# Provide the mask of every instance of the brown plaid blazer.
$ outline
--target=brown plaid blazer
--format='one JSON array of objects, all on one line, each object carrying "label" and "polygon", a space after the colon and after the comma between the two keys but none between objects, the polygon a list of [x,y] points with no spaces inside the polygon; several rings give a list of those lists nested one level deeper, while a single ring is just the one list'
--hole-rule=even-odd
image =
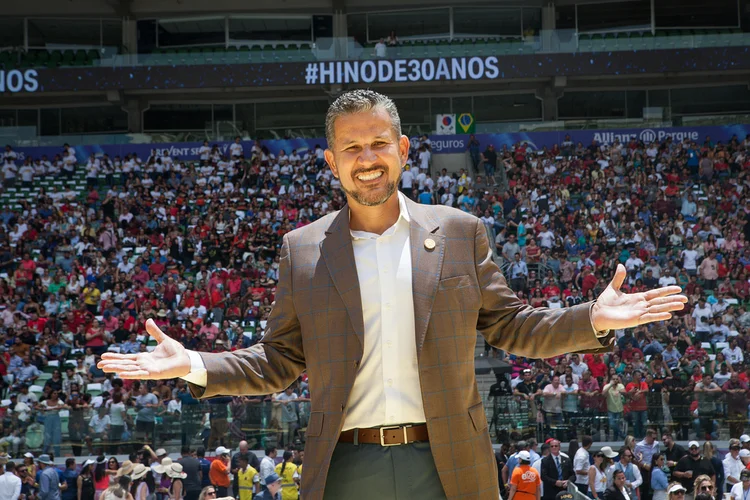
[{"label": "brown plaid blazer", "polygon": [[[566,309],[544,310],[524,306],[508,287],[493,258],[484,226],[478,218],[448,207],[419,205],[407,200],[410,222],[417,352],[423,400],[433,457],[448,499],[498,499],[497,469],[485,414],[475,379],[474,358],[477,329],[495,347],[523,356],[545,358],[572,351],[599,350],[610,341],[597,339],[590,322],[590,303]],[[305,369],[308,373],[312,408],[306,433],[305,468],[302,483],[302,499],[320,500],[323,496],[329,463],[343,425],[347,402],[363,352],[364,327],[358,279],[349,229],[349,210],[345,208],[284,236],[275,304],[261,342],[248,349],[219,354],[201,353],[208,372],[206,389],[191,385],[194,396],[203,398],[221,395],[261,395],[285,390]],[[426,249],[424,242],[428,237],[437,243],[433,250]]]}]

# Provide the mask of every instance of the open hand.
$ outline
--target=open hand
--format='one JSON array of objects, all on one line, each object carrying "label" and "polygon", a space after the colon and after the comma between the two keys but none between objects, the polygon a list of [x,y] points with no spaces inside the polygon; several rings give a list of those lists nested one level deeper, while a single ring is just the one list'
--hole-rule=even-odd
[{"label": "open hand", "polygon": [[147,319],[146,324],[146,329],[149,335],[157,341],[158,345],[151,353],[130,354],[104,353],[101,360],[97,366],[106,373],[116,373],[121,379],[149,379],[153,380],[168,379],[184,376],[190,372],[191,365],[190,359],[185,348],[178,342],[165,335],[158,327],[152,319]]},{"label": "open hand", "polygon": [[630,294],[622,292],[620,289],[627,275],[626,269],[622,264],[618,264],[615,275],[609,285],[599,296],[592,309],[592,322],[596,331],[630,328],[653,322],[669,320],[672,316],[671,312],[682,310],[688,300],[686,296],[677,294],[683,290],[678,286],[669,286],[643,292]]}]

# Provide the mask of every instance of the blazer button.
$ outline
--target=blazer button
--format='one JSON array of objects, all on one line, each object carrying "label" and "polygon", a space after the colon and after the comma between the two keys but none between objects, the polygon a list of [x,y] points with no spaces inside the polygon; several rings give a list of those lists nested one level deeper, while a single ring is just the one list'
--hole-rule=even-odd
[{"label": "blazer button", "polygon": [[344,404],[341,404],[341,410],[343,413],[345,406]]},{"label": "blazer button", "polygon": [[357,367],[358,367],[360,362],[358,361],[354,361],[354,366]]}]

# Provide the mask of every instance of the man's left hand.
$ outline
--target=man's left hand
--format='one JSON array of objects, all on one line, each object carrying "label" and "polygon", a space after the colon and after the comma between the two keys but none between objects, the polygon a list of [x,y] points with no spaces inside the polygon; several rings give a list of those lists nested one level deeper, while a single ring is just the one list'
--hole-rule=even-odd
[{"label": "man's left hand", "polygon": [[631,294],[625,293],[620,289],[627,275],[626,269],[622,264],[618,264],[615,275],[609,285],[599,296],[592,309],[592,322],[596,331],[600,331],[630,328],[653,322],[669,320],[672,316],[671,312],[682,310],[688,299],[683,295],[676,295],[683,290],[678,286],[668,286],[644,292]]}]

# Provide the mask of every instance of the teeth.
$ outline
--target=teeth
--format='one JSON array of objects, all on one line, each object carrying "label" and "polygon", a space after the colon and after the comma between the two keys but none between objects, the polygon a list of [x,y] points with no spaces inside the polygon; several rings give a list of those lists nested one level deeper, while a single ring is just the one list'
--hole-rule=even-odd
[{"label": "teeth", "polygon": [[357,178],[363,181],[366,181],[373,180],[381,176],[383,172],[382,171],[379,171],[371,173],[357,176]]}]

